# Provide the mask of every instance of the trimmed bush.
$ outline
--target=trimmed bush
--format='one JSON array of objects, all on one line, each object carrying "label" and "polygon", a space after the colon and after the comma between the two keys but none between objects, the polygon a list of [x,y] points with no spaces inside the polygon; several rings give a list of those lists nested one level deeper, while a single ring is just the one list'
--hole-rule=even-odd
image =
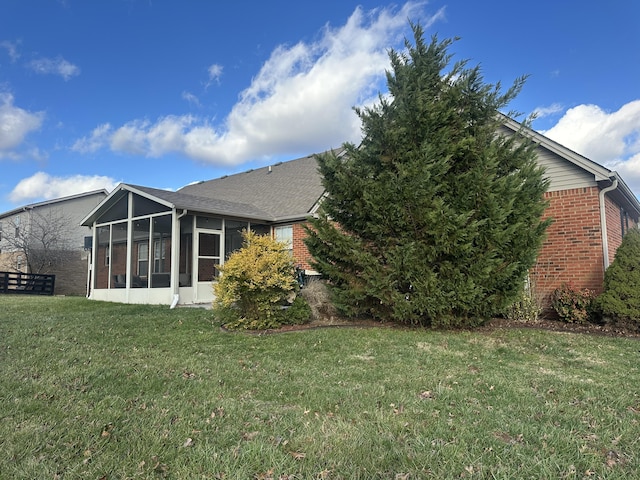
[{"label": "trimmed bush", "polygon": [[640,326],[640,231],[637,227],[628,231],[618,249],[614,260],[605,273],[604,282],[604,292],[598,299],[597,303],[605,320],[609,322],[631,322]]},{"label": "trimmed bush", "polygon": [[552,292],[551,299],[552,306],[555,311],[562,320],[569,323],[587,323],[591,321],[594,308],[595,293],[591,290],[585,289],[580,290],[567,283],[563,283],[562,286],[556,289]]},{"label": "trimmed bush", "polygon": [[304,299],[296,300],[296,292],[298,288],[293,261],[285,244],[266,235],[262,236],[249,231],[243,231],[244,243],[241,249],[233,253],[220,269],[222,273],[219,281],[214,284],[215,299],[213,305],[216,316],[229,328],[257,330],[277,328],[283,324],[302,323],[310,319],[310,310]]}]

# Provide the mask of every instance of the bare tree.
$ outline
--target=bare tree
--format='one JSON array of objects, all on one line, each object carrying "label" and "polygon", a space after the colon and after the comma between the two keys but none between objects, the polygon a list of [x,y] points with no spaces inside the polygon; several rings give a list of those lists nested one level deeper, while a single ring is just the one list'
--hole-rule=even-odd
[{"label": "bare tree", "polygon": [[39,210],[31,209],[22,214],[14,217],[9,223],[9,228],[4,237],[5,243],[15,255],[21,255],[29,273],[45,273],[55,270],[66,263],[73,253],[73,243],[71,239],[71,233],[73,229],[73,222],[62,210],[50,209]]}]

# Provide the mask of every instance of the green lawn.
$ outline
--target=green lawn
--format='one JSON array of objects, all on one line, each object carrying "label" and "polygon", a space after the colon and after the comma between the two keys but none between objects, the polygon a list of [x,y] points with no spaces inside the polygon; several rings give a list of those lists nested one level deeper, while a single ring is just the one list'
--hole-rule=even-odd
[{"label": "green lawn", "polygon": [[359,479],[480,478],[503,479],[597,478],[616,479],[640,478],[640,341],[523,329],[455,333],[383,328],[340,328],[261,336],[223,332],[207,310],[110,304],[75,298],[37,298],[0,296],[0,479],[116,479],[127,478],[278,479]]}]

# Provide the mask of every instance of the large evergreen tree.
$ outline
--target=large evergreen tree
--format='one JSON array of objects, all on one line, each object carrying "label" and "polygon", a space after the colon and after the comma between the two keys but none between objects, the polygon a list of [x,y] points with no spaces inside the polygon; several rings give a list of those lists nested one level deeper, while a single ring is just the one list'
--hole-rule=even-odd
[{"label": "large evergreen tree", "polygon": [[465,61],[449,65],[451,57],[447,52],[453,40],[424,42],[422,27],[412,24],[415,46],[406,40],[406,53],[390,50],[392,71],[387,72],[389,97],[381,96],[376,107],[355,110],[362,122],[363,138],[361,145],[346,144],[343,151],[317,157],[327,195],[316,218],[311,219],[306,243],[314,259],[314,267],[329,279],[337,306],[347,315],[365,315],[423,325],[467,325],[481,321],[511,303],[521,288],[528,269],[533,265],[548,223],[540,221],[546,205],[542,196],[548,186],[535,160],[535,147],[522,135],[498,136],[502,121],[499,113],[519,92],[526,79],[520,78],[503,94],[500,85],[484,84],[479,67],[467,68]]}]

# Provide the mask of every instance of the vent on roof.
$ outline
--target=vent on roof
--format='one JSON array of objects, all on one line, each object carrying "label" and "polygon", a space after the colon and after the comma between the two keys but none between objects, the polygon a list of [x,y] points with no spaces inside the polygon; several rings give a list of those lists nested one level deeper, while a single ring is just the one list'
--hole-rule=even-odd
[{"label": "vent on roof", "polygon": [[271,173],[272,171],[272,167],[270,164],[268,167],[268,172],[266,173]]}]

